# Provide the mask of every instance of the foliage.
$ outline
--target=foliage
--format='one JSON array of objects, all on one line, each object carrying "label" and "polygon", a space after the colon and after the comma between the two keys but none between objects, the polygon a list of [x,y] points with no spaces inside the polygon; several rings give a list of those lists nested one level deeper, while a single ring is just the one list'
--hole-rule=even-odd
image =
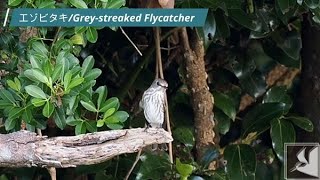
[{"label": "foliage", "polygon": [[[296,86],[276,86],[266,80],[271,70],[278,65],[300,69],[301,31],[302,14],[309,13],[315,25],[320,22],[320,4],[316,1],[273,0],[266,1],[220,0],[176,0],[176,8],[209,8],[209,12],[205,25],[197,30],[204,40],[210,89],[215,99],[214,111],[216,126],[214,130],[218,139],[216,145],[208,148],[201,160],[195,154],[195,128],[189,94],[185,87],[181,67],[177,70],[177,64],[166,61],[169,86],[169,105],[173,128],[175,163],[170,164],[166,153],[155,154],[148,152],[143,153],[132,175],[137,179],[267,179],[281,176],[281,168],[283,161],[283,147],[285,142],[295,142],[299,129],[312,132],[313,126],[310,120],[297,114],[295,107]],[[21,32],[17,29],[0,29],[0,67],[7,74],[1,80],[3,87],[0,91],[0,113],[5,117],[2,132],[15,131],[24,128],[33,131],[37,128],[45,130],[52,128],[68,132],[67,126],[73,127],[75,134],[127,127],[141,127],[144,123],[142,115],[128,119],[130,115],[125,111],[130,111],[139,97],[139,93],[149,85],[153,78],[154,62],[150,60],[139,75],[133,86],[124,90],[129,93],[127,98],[120,101],[116,96],[122,89],[127,77],[132,76],[129,71],[137,66],[141,68],[134,51],[121,41],[117,32],[100,27],[76,27],[74,28],[38,28],[35,36],[24,43],[19,39]],[[8,0],[8,6],[15,8],[59,8],[63,7],[82,8],[120,8],[127,3],[123,0],[65,0],[61,1],[49,0]],[[125,177],[135,159],[135,155],[124,155],[102,164],[75,168],[76,175],[95,174],[95,179],[120,179]],[[148,29],[131,29],[131,33],[142,39],[150,42]],[[8,175],[34,177],[39,172],[22,169]],[[244,109],[239,109],[244,95],[251,96],[253,103]],[[218,169],[211,169],[212,161],[217,165]],[[8,178],[3,174],[1,178]]]}]

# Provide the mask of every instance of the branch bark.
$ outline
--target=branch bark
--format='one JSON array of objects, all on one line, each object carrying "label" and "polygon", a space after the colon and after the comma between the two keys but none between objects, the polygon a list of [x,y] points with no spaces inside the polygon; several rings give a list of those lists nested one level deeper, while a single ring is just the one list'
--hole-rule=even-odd
[{"label": "branch bark", "polygon": [[76,136],[69,136],[49,138],[42,136],[37,136],[36,133],[25,131],[21,131],[8,134],[0,134],[0,167],[30,167],[34,166],[41,167],[53,167],[60,168],[75,167],[79,165],[87,165],[101,163],[115,156],[126,153],[133,153],[138,151],[144,147],[153,144],[169,143],[173,140],[170,134],[163,129],[158,129],[150,128],[144,131],[144,128],[135,128],[137,129],[118,130],[106,131],[80,135]]},{"label": "branch bark", "polygon": [[184,56],[185,76],[187,85],[189,90],[190,90],[194,114],[195,127],[196,135],[196,144],[197,156],[198,160],[202,158],[206,149],[210,146],[214,144],[214,138],[215,134],[213,130],[214,126],[213,115],[213,98],[210,92],[206,81],[207,77],[206,70],[205,72],[204,51],[203,42],[198,38],[197,34],[194,30],[190,32],[190,41],[189,39],[186,28],[183,28],[180,33],[182,45],[184,49]]}]

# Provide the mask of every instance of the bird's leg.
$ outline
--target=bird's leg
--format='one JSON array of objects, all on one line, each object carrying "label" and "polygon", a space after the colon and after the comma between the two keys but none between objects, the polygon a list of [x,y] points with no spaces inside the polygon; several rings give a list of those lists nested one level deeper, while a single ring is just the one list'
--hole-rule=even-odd
[{"label": "bird's leg", "polygon": [[144,132],[147,132],[147,129],[152,127],[151,126],[149,123],[147,123],[146,128],[145,127]]}]

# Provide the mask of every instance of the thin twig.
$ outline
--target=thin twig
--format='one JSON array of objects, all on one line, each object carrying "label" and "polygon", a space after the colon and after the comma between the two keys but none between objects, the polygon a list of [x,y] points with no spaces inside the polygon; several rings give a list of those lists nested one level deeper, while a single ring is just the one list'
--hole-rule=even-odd
[{"label": "thin twig", "polygon": [[128,40],[133,46],[137,51],[141,57],[142,56],[143,56],[141,52],[138,48],[128,36],[122,28],[123,27],[119,27],[121,31]]},{"label": "thin twig", "polygon": [[[158,66],[159,69],[158,70],[160,77],[160,78],[164,79],[164,77],[162,65],[161,53],[160,46],[160,28],[158,27],[156,27],[154,32],[156,33],[155,36],[156,49],[157,55],[156,54],[157,59],[156,59]],[[165,116],[167,128],[167,130],[171,135],[171,131],[169,115],[168,105],[167,94],[165,97]],[[172,144],[170,141],[168,151],[169,151],[169,155],[170,163],[173,164],[173,157]]]},{"label": "thin twig", "polygon": [[56,168],[54,167],[47,167],[47,169],[50,175],[51,179],[52,180],[56,180]]},{"label": "thin twig", "polygon": [[136,165],[140,159],[141,154],[142,150],[141,148],[137,154],[136,158],[131,168],[127,174],[125,178],[125,180],[128,180],[130,176],[130,175],[134,169]]},{"label": "thin twig", "polygon": [[6,14],[4,22],[3,27],[5,27],[7,23],[10,10],[10,8],[7,8]]}]

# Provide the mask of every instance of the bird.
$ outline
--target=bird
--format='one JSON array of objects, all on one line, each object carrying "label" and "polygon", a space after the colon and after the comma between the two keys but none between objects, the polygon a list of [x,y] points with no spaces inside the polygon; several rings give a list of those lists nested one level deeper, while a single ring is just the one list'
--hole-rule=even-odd
[{"label": "bird", "polygon": [[168,87],[168,84],[164,79],[156,78],[152,83],[150,87],[144,92],[141,101],[140,100],[139,105],[144,111],[144,115],[148,123],[148,127],[159,128],[161,128],[164,121],[164,113],[165,99],[166,91]]},{"label": "bird", "polygon": [[[146,131],[149,127],[156,128],[162,128],[162,126],[164,122],[164,109],[165,105],[166,91],[168,87],[168,84],[164,79],[156,78],[152,83],[150,87],[144,92],[141,101],[140,99],[139,105],[143,110],[145,118],[146,118],[147,124]],[[153,150],[157,148],[157,145],[153,145],[152,148]]]}]

